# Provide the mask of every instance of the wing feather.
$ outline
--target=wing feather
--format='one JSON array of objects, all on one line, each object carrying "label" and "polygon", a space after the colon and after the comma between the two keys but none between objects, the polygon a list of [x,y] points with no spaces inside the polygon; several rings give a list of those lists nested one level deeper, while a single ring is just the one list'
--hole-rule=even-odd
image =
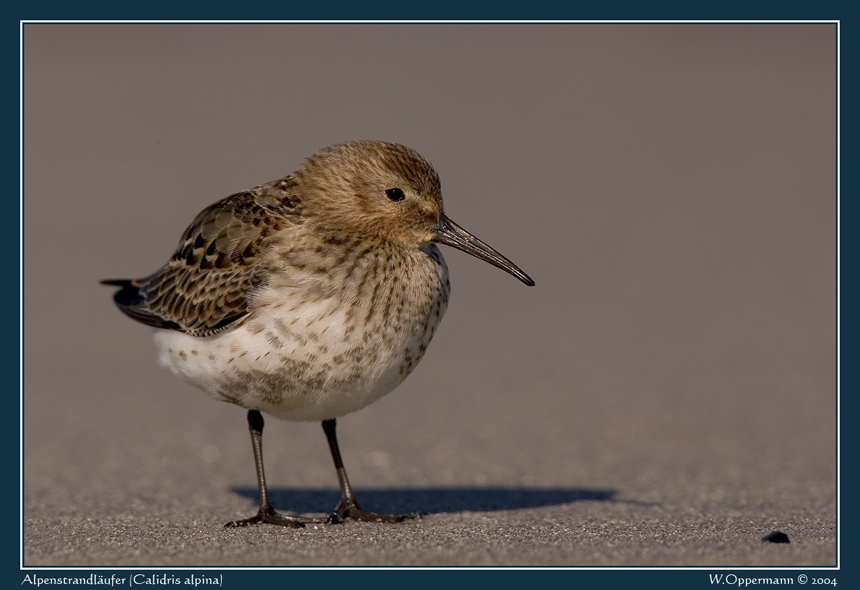
[{"label": "wing feather", "polygon": [[219,332],[247,315],[249,298],[254,291],[267,283],[267,273],[264,257],[268,237],[273,233],[302,224],[300,204],[296,196],[290,194],[291,182],[288,178],[230,196],[208,207],[197,216],[184,233],[175,253],[167,264],[150,276],[139,280],[111,280],[104,283],[121,287],[113,297],[120,309],[135,320],[154,327],[181,330],[196,336],[207,336]]}]

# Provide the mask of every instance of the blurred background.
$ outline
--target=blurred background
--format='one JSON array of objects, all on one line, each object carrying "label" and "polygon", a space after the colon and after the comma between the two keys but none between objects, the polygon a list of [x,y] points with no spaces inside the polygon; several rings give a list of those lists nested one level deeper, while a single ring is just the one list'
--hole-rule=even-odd
[{"label": "blurred background", "polygon": [[[448,216],[508,256],[536,280],[534,289],[459,251],[445,248],[453,289],[449,311],[424,359],[407,382],[383,400],[338,422],[341,445],[354,487],[393,508],[441,513],[534,508],[549,496],[556,514],[583,509],[573,501],[592,498],[662,506],[676,522],[692,507],[719,520],[756,511],[771,526],[792,527],[785,515],[798,514],[824,524],[824,556],[835,555],[836,251],[836,25],[744,24],[504,24],[393,25],[29,24],[24,29],[25,562],[39,564],[85,559],[41,536],[39,526],[115,517],[137,522],[189,512],[206,528],[256,511],[256,486],[244,410],[215,401],[157,368],[149,329],[122,316],[99,279],[147,276],[168,259],[187,225],[202,208],[229,194],[289,174],[320,147],[355,139],[383,139],[413,146],[438,168]],[[336,497],[336,480],[320,425],[271,420],[266,429],[266,466],[278,509],[324,512]],[[147,560],[121,551],[112,558],[118,563]],[[480,490],[520,490],[516,499]],[[149,558],[159,564],[167,551],[156,548]]]}]

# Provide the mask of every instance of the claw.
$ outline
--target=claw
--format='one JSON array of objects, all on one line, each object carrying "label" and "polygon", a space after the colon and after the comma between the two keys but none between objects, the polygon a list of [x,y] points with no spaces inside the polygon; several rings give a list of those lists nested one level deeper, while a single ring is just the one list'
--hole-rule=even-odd
[{"label": "claw", "polygon": [[254,516],[246,519],[235,521],[230,521],[224,525],[228,528],[235,528],[249,526],[257,524],[270,524],[294,528],[304,528],[305,524],[297,519],[285,516],[270,508],[267,510],[262,509]]}]

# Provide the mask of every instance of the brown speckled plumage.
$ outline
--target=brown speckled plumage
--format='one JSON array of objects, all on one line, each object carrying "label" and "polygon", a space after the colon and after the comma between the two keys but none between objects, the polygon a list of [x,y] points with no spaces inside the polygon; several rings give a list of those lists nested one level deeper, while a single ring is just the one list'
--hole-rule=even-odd
[{"label": "brown speckled plumage", "polygon": [[[261,514],[238,524],[261,522],[299,526],[271,510],[265,495],[260,442],[263,412],[291,420],[322,420],[338,466],[333,419],[363,407],[394,389],[414,368],[423,355],[446,309],[450,287],[446,265],[435,242],[454,246],[498,266],[528,284],[534,284],[519,268],[444,216],[439,177],[431,165],[413,149],[386,142],[363,141],[331,146],[311,156],[296,172],[284,178],[227,197],[202,211],[184,233],[174,256],[160,269],[144,279],[105,281],[120,288],[114,297],[122,312],[154,329],[160,364],[219,399],[248,408],[261,489]],[[339,466],[343,499],[333,518],[387,519],[358,508]]]},{"label": "brown speckled plumage", "polygon": [[195,336],[208,336],[224,329],[247,314],[249,295],[267,280],[263,253],[271,235],[294,227],[302,222],[298,204],[288,197],[289,182],[285,179],[230,196],[208,207],[198,215],[183,235],[176,252],[167,264],[149,277],[131,282],[140,297],[129,305],[118,300],[121,309],[134,318],[156,327],[178,329]]}]

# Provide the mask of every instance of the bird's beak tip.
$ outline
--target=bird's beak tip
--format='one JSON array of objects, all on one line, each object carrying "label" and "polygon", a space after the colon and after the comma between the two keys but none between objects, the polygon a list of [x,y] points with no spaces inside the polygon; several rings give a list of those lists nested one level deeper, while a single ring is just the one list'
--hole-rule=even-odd
[{"label": "bird's beak tip", "polygon": [[528,286],[534,286],[535,282],[516,265],[487,244],[477,238],[451,220],[446,215],[441,214],[439,226],[433,231],[433,241],[453,247],[487,262],[511,274]]}]

